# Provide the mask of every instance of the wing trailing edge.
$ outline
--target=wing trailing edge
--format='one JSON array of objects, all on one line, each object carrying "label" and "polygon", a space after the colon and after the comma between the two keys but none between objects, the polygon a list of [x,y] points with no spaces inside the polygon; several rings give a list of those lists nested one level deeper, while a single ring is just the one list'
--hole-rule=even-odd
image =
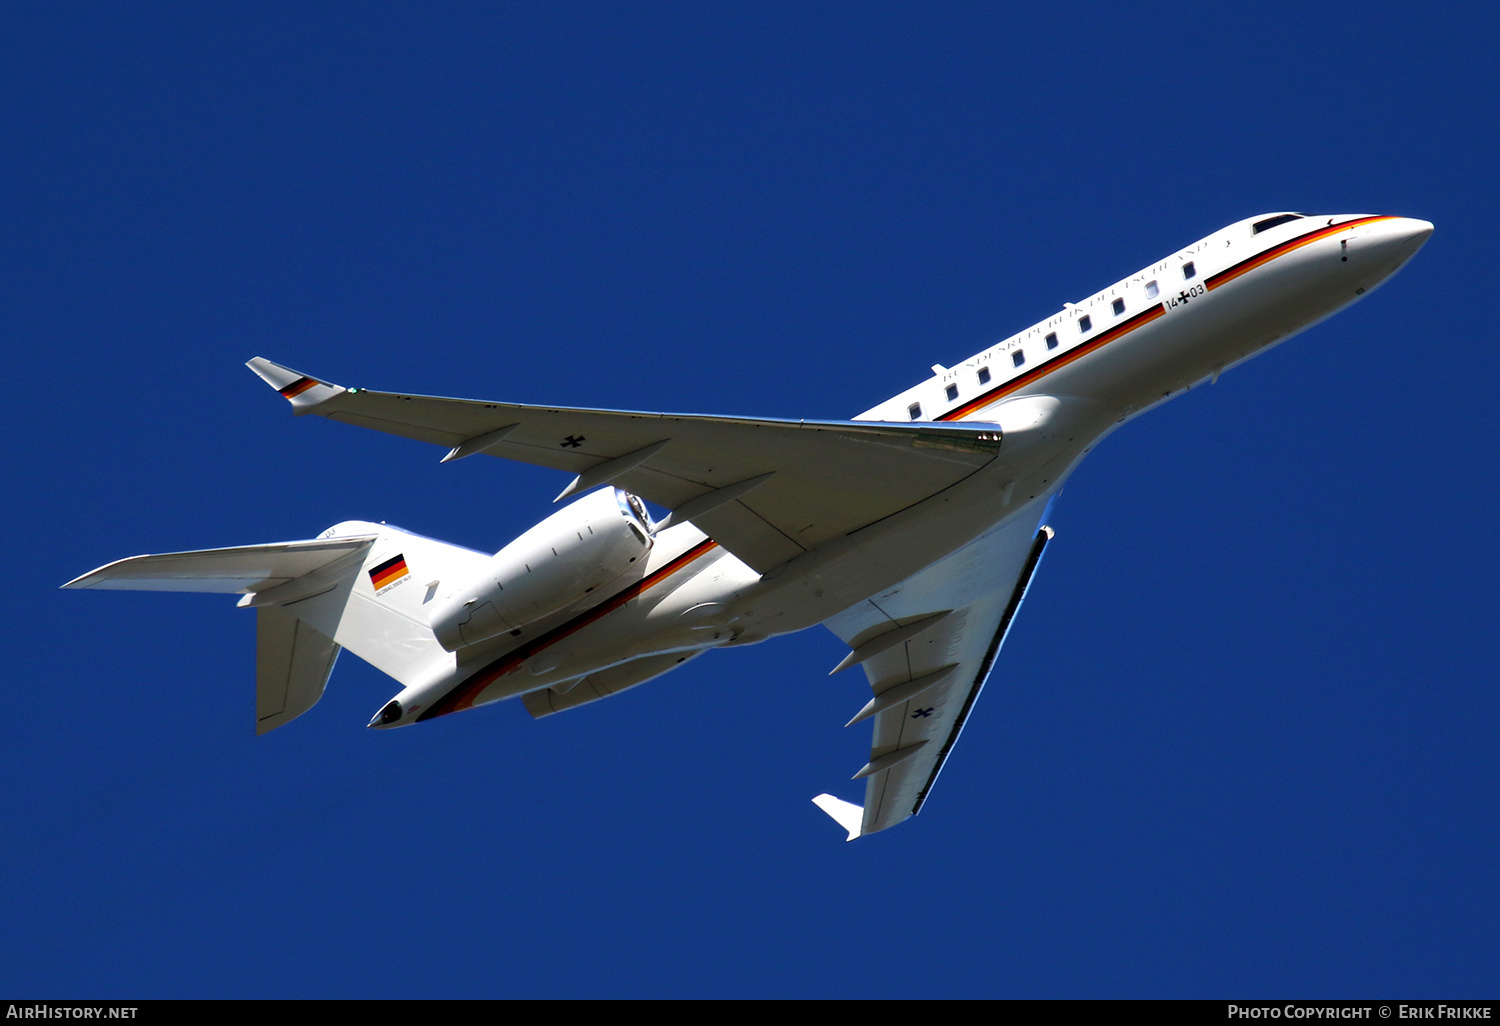
[{"label": "wing trailing edge", "polygon": [[257,356],[247,365],[291,403],[295,411],[444,447],[446,462],[480,454],[557,469],[572,477],[559,499],[598,484],[612,483],[674,512],[669,523],[689,520],[760,574],[822,546],[832,543],[927,500],[988,467],[1000,453],[1003,431],[994,423],[962,423],[787,420],[539,406],[383,392],[338,386]]}]

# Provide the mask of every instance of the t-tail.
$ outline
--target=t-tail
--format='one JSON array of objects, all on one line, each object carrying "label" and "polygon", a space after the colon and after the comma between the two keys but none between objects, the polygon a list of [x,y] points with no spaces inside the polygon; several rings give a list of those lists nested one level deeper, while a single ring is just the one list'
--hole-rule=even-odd
[{"label": "t-tail", "polygon": [[256,731],[259,735],[283,725],[310,709],[321,697],[340,650],[345,648],[408,687],[454,673],[457,658],[437,640],[429,624],[428,609],[442,583],[472,576],[490,556],[379,524],[351,520],[326,530],[317,539],[132,557],[103,566],[62,586],[74,589],[169,591],[240,594],[239,607],[257,610]]}]

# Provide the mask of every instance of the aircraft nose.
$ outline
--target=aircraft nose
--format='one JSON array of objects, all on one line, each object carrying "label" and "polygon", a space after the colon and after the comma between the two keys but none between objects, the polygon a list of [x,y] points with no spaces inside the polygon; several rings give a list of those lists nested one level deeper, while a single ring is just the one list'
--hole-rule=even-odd
[{"label": "aircraft nose", "polygon": [[1358,267],[1366,278],[1361,292],[1374,288],[1405,265],[1423,245],[1435,229],[1432,223],[1421,219],[1393,216],[1384,216],[1356,228],[1346,243],[1345,259],[1353,258],[1350,268]]},{"label": "aircraft nose", "polygon": [[1373,241],[1379,249],[1390,254],[1403,263],[1416,253],[1428,239],[1434,230],[1434,225],[1429,221],[1413,218],[1397,217],[1381,223]]},{"label": "aircraft nose", "polygon": [[1422,246],[1433,232],[1435,227],[1430,221],[1412,218],[1401,218],[1399,222],[1399,230],[1401,234],[1413,253]]}]

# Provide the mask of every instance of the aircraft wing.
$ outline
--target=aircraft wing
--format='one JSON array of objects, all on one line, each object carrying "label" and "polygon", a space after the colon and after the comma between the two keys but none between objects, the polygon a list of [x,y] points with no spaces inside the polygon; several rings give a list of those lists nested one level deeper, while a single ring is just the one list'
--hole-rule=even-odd
[{"label": "aircraft wing", "polygon": [[759,573],[922,501],[968,477],[994,459],[1000,448],[1000,430],[996,425],[774,420],[546,407],[378,392],[337,386],[256,357],[247,365],[291,402],[297,414],[307,413],[447,447],[445,461],[481,453],[554,468],[578,475],[559,498],[605,484],[615,484],[673,511],[672,523],[688,519]]},{"label": "aircraft wing", "polygon": [[908,579],[895,589],[850,608],[824,623],[852,648],[835,672],[861,661],[874,696],[851,722],[873,721],[873,736],[869,762],[855,777],[866,779],[863,808],[824,794],[813,800],[849,831],[849,839],[886,829],[919,812],[956,742],[987,679],[1051,534],[1034,504],[1001,527]]}]

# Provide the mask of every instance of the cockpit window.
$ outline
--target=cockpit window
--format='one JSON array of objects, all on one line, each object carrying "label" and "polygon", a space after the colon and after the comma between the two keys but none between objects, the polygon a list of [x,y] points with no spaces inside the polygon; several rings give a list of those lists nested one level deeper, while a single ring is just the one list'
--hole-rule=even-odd
[{"label": "cockpit window", "polygon": [[1300,219],[1306,215],[1295,213],[1287,213],[1264,219],[1253,224],[1252,234],[1256,234],[1273,227],[1293,220]]}]

